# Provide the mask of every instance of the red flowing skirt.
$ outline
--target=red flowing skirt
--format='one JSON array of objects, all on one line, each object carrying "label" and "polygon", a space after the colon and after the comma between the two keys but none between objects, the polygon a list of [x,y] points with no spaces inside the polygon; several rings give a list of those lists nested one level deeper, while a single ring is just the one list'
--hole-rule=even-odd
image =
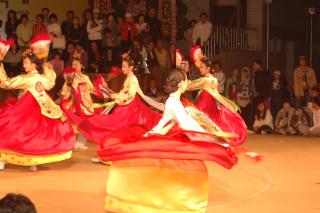
[{"label": "red flowing skirt", "polygon": [[13,152],[28,155],[51,155],[69,152],[72,150],[75,142],[75,137],[73,129],[68,121],[62,123],[61,119],[51,119],[41,114],[41,110],[37,102],[30,92],[28,92],[20,98],[12,105],[5,106],[0,109],[0,150],[3,151]]},{"label": "red flowing skirt", "polygon": [[155,111],[152,110],[143,103],[139,95],[136,95],[135,99],[130,103],[126,105],[117,105],[111,112],[111,114],[97,114],[90,117],[85,118],[79,123],[78,128],[81,134],[90,140],[96,143],[102,143],[108,135],[122,127],[128,125],[133,125],[138,124],[149,130],[153,128],[157,124],[161,118],[161,115]]},{"label": "red flowing skirt", "polygon": [[100,143],[97,153],[101,160],[105,162],[110,161],[114,161],[136,159],[146,158],[159,159],[186,160],[213,161],[229,169],[233,167],[237,162],[237,155],[231,147],[225,147],[219,144],[202,141],[190,141],[185,135],[186,132],[180,129],[176,126],[167,136],[155,135],[144,137],[143,136],[148,130],[142,126],[138,125],[128,125],[119,129],[106,137],[103,143]]},{"label": "red flowing skirt", "polygon": [[195,102],[195,106],[200,110],[208,115],[223,131],[235,133],[239,136],[237,137],[231,141],[232,145],[234,145],[238,146],[243,144],[246,139],[248,134],[247,132],[247,128],[245,123],[241,116],[236,112],[233,112],[221,104],[218,106],[216,101],[208,92],[204,90],[199,96],[197,101]]}]

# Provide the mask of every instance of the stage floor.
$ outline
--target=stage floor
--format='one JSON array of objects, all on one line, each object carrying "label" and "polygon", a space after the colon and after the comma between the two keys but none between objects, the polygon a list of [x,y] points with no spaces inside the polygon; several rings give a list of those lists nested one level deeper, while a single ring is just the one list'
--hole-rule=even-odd
[{"label": "stage floor", "polygon": [[[210,189],[208,213],[292,213],[305,212],[309,213],[320,212],[320,138],[289,137],[277,136],[254,136],[249,137],[246,147],[263,154],[263,160],[257,163],[244,156],[240,156],[239,163],[235,168],[229,171],[213,163],[207,163],[210,177],[209,184]],[[28,168],[7,165],[6,169],[0,173],[0,198],[9,192],[21,193],[30,197],[36,205],[39,213],[104,213],[103,206],[106,179],[108,174],[108,166],[90,163],[90,158],[95,156],[95,145],[90,144],[88,151],[80,152],[75,152],[73,158],[64,162],[40,166],[40,171],[35,173],[29,172]]]}]

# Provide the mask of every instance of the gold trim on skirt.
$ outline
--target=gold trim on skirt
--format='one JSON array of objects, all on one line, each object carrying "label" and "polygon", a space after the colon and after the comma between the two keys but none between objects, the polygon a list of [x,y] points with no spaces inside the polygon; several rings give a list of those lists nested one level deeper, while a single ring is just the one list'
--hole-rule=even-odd
[{"label": "gold trim on skirt", "polygon": [[3,151],[0,150],[0,160],[5,161],[3,162],[8,163],[23,166],[33,166],[43,164],[56,162],[64,160],[71,158],[72,154],[72,151],[71,151],[64,153],[52,155],[33,155],[35,156],[30,155],[26,155],[18,153]]}]

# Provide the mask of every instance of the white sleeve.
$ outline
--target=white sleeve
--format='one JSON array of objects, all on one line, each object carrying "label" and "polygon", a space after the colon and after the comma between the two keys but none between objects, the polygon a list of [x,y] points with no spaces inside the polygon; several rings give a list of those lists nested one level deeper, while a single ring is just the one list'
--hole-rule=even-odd
[{"label": "white sleeve", "polygon": [[271,127],[273,130],[273,118],[271,113],[270,110],[267,110],[265,120],[265,125],[267,125]]}]

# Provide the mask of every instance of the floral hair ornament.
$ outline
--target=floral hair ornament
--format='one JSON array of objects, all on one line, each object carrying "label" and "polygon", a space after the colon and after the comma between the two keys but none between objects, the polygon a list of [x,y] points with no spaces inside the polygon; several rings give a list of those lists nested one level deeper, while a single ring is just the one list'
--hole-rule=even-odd
[{"label": "floral hair ornament", "polygon": [[50,48],[50,45],[52,41],[52,36],[49,34],[41,34],[36,36],[31,40],[30,45],[30,47],[32,51],[37,57],[39,59],[43,59],[48,57]]},{"label": "floral hair ornament", "polygon": [[184,58],[180,50],[178,49],[176,49],[176,67],[178,67],[182,62]]},{"label": "floral hair ornament", "polygon": [[10,48],[10,47],[14,42],[14,40],[12,39],[7,40],[7,41],[0,38],[0,61],[2,61],[6,55],[8,51]]}]

